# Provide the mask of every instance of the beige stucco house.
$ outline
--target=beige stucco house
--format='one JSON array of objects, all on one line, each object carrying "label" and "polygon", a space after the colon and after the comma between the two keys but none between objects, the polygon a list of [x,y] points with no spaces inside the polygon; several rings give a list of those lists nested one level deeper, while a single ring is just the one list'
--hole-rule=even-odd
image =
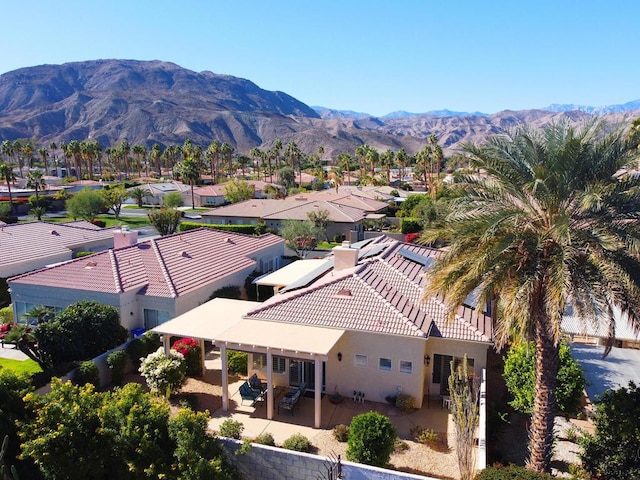
[{"label": "beige stucco house", "polygon": [[[226,351],[230,349],[249,352],[249,374],[256,373],[271,386],[290,386],[305,383],[308,391],[314,391],[317,426],[320,421],[320,395],[337,392],[350,399],[354,392],[370,401],[385,402],[385,398],[401,392],[412,396],[419,408],[427,398],[446,398],[451,362],[457,363],[467,354],[474,376],[479,379],[487,361],[487,349],[492,345],[492,319],[473,305],[461,306],[452,322],[447,318],[444,305],[436,298],[423,299],[422,292],[429,265],[438,254],[436,249],[379,237],[359,243],[335,248],[327,269],[313,262],[309,269],[297,268],[301,276],[278,282],[279,293],[261,304],[216,299],[191,312],[188,318],[179,317],[157,328],[157,332],[178,335],[185,333],[214,342],[220,348],[224,372],[226,372]],[[223,372],[223,407],[228,409],[228,393],[226,376]],[[267,397],[267,417],[272,418],[274,406],[273,398]],[[316,279],[308,278],[313,271]]]},{"label": "beige stucco house", "polygon": [[[230,202],[225,198],[226,192],[226,188],[229,182],[219,184],[211,185],[195,188],[194,191],[195,207],[214,207],[224,205]],[[254,192],[253,198],[258,199],[266,199],[267,197],[265,190],[269,183],[261,181],[248,180],[245,182],[253,188]]]},{"label": "beige stucco house", "polygon": [[121,322],[127,329],[152,328],[207,301],[213,292],[220,288],[233,285],[242,287],[247,276],[255,270],[267,272],[277,268],[284,253],[284,240],[270,233],[258,237],[203,228],[136,243],[133,239],[128,245],[9,279],[15,319],[35,306],[42,305],[61,310],[80,300],[93,300],[116,307],[120,311]]}]

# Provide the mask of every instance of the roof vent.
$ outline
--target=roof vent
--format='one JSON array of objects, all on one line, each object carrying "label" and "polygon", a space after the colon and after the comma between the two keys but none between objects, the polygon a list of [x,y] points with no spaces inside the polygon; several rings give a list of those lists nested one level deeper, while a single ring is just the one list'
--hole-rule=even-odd
[{"label": "roof vent", "polygon": [[184,258],[191,258],[191,257],[188,253],[188,252],[183,250],[183,251],[180,252],[180,256]]},{"label": "roof vent", "polygon": [[226,237],[225,239],[225,243],[230,244],[235,244],[235,243],[230,237]]},{"label": "roof vent", "polygon": [[351,290],[347,289],[341,289],[343,290],[339,290],[335,295],[335,297],[342,298],[353,298],[353,294],[352,294]]},{"label": "roof vent", "polygon": [[59,233],[55,230],[51,230],[49,233],[52,235],[57,236],[59,236]]},{"label": "roof vent", "polygon": [[84,268],[87,269],[91,269],[97,266],[97,262],[93,261],[91,261],[87,263]]}]

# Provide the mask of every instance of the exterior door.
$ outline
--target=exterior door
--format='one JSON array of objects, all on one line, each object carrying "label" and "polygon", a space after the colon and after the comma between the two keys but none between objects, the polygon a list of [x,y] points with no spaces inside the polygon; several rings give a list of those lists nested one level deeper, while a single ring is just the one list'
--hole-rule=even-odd
[{"label": "exterior door", "polygon": [[[316,386],[315,377],[315,371],[314,362],[309,362],[291,359],[289,361],[289,384],[292,386],[298,386],[304,382],[306,382],[306,389],[310,391],[315,391]],[[322,384],[320,387],[324,392],[325,366],[325,362],[322,362]]]}]

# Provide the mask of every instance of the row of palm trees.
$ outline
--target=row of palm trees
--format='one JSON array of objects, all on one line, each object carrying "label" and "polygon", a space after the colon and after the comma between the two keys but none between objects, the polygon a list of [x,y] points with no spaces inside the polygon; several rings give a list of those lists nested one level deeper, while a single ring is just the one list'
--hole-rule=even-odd
[{"label": "row of palm trees", "polygon": [[[47,171],[62,167],[79,179],[128,177],[136,173],[138,177],[153,175],[159,177],[167,173],[172,177],[176,175],[175,166],[190,157],[199,165],[202,174],[209,175],[213,183],[234,175],[239,168],[244,176],[250,170],[255,178],[274,181],[274,176],[283,166],[289,166],[296,171],[301,181],[303,170],[310,169],[316,177],[326,179],[328,174],[324,168],[324,147],[320,146],[311,154],[304,153],[294,140],[284,145],[281,139],[276,139],[270,148],[253,147],[247,154],[237,153],[229,143],[212,141],[205,149],[188,139],[181,145],[170,145],[164,148],[155,143],[149,150],[145,145],[137,144],[131,145],[126,139],[116,146],[105,148],[96,140],[89,140],[51,143],[36,150],[32,141],[6,140],[1,142],[0,152],[8,163],[18,167],[20,177],[24,179],[24,169],[42,165]],[[335,166],[334,178],[343,177],[349,184],[353,178],[358,178],[361,184],[389,184],[391,180],[391,170],[400,170],[400,178],[404,177],[408,167],[413,165],[418,176],[435,192],[439,175],[444,159],[444,155],[435,135],[431,135],[424,150],[412,157],[403,148],[398,151],[387,150],[382,152],[366,144],[358,146],[353,153],[342,153],[330,162]]]}]

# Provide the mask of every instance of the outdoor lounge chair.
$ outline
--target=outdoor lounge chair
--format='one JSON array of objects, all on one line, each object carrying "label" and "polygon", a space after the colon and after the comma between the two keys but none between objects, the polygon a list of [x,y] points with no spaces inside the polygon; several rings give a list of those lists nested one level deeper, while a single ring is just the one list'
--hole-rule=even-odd
[{"label": "outdoor lounge chair", "polygon": [[264,391],[252,389],[248,382],[245,381],[240,387],[239,390],[241,397],[241,403],[245,401],[250,401],[252,406],[254,406],[256,402],[262,400],[263,398]]},{"label": "outdoor lounge chair", "polygon": [[302,383],[300,386],[290,389],[285,395],[279,403],[278,410],[279,414],[280,408],[291,411],[292,416],[294,409],[304,395],[306,390],[306,383]]}]

